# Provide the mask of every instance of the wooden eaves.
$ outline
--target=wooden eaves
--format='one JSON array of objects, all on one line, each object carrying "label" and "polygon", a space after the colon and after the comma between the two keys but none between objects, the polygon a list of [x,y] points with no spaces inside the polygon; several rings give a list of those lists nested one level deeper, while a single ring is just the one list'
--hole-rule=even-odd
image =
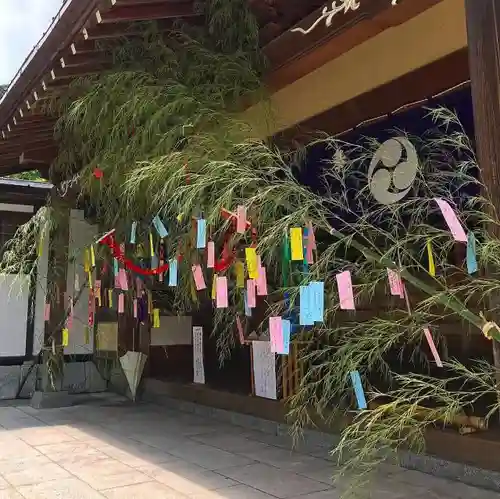
[{"label": "wooden eaves", "polygon": [[[0,176],[39,168],[45,175],[57,154],[57,145],[54,140],[53,131],[57,117],[44,115],[37,104],[50,94],[67,88],[75,78],[109,69],[112,63],[97,47],[97,41],[137,36],[140,22],[155,20],[167,27],[174,19],[199,20],[200,16],[192,0],[71,0],[50,32],[19,76],[10,87],[0,104]],[[273,92],[287,85],[384,30],[405,21],[437,3],[440,0],[399,0],[397,7],[393,7],[390,0],[360,0],[360,8],[334,16],[330,27],[323,22],[312,32],[307,35],[291,31],[299,27],[305,29],[321,15],[325,4],[323,0],[248,0],[259,22],[261,43],[270,65],[266,83]]]}]

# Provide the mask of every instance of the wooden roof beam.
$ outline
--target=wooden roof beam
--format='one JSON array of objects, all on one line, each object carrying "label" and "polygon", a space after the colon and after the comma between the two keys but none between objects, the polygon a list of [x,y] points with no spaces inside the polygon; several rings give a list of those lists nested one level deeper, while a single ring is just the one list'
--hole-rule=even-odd
[{"label": "wooden roof beam", "polygon": [[51,135],[50,137],[46,137],[22,142],[12,143],[8,140],[0,141],[0,155],[4,155],[15,154],[19,155],[23,151],[28,151],[46,148],[51,147],[55,147],[55,143],[53,138]]},{"label": "wooden roof beam", "polygon": [[74,54],[70,53],[66,56],[60,57],[61,68],[72,68],[84,65],[93,64],[105,63],[110,61],[110,59],[105,52],[101,51],[89,51],[85,52],[81,52]]},{"label": "wooden roof beam", "polygon": [[50,79],[53,81],[59,79],[72,77],[75,78],[82,76],[99,73],[108,69],[112,68],[112,62],[110,61],[106,63],[92,63],[71,67],[65,67],[55,68],[51,71],[50,75]]},{"label": "wooden roof beam", "polygon": [[[116,1],[109,10],[97,10],[95,14],[96,18],[98,24],[114,23],[128,21],[145,21],[163,19],[191,17],[200,15],[195,10],[192,3],[178,2],[153,1],[146,3],[131,3],[116,5]],[[112,5],[114,0],[111,0]]]},{"label": "wooden roof beam", "polygon": [[127,23],[110,23],[108,24],[97,24],[94,26],[86,27],[82,29],[82,33],[84,40],[88,41],[88,40],[92,41],[119,38],[127,36],[139,35],[143,33],[143,28],[139,26]]}]

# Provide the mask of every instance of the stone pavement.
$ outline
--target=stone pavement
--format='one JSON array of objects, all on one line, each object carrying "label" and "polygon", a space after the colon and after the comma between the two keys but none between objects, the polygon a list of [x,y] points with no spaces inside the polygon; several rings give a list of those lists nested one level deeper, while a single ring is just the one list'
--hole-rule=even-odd
[{"label": "stone pavement", "polygon": [[[338,499],[341,494],[340,485],[332,486],[333,464],[316,451],[311,455],[289,451],[287,438],[232,426],[191,414],[183,413],[155,405],[133,405],[113,396],[112,398],[96,398],[91,402],[69,408],[36,410],[26,406],[0,407],[0,499],[42,498],[85,499],[103,498],[138,499],[273,499]],[[369,488],[369,495],[375,499],[498,499],[498,494],[416,472],[388,467],[381,471]]]}]

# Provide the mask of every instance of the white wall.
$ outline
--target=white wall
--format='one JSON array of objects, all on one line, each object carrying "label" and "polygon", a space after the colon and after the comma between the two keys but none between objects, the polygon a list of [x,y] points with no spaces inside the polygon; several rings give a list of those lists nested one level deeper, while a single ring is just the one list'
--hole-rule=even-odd
[{"label": "white wall", "polygon": [[29,280],[26,276],[3,274],[0,279],[0,357],[19,356],[26,356],[27,321],[28,317],[29,285]]},{"label": "white wall", "polygon": [[[67,290],[68,296],[76,296],[75,285],[75,274],[78,274],[79,286],[82,286],[86,279],[83,262],[84,251],[96,237],[97,233],[97,227],[89,224],[84,219],[83,211],[79,210],[71,210],[70,215],[68,254],[67,283]],[[89,295],[88,288],[85,288],[74,308],[73,321],[73,325],[69,333],[69,343],[65,350],[65,355],[80,354],[88,354],[93,353],[94,347],[94,341],[93,334],[89,334],[89,342],[85,343],[85,328],[88,324],[88,299]]]}]

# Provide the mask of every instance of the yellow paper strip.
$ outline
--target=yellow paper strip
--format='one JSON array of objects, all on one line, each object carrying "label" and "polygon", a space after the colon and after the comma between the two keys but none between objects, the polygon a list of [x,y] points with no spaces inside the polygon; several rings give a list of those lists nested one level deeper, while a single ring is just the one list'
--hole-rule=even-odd
[{"label": "yellow paper strip", "polygon": [[113,291],[112,289],[108,289],[108,304],[109,308],[112,308],[113,306]]},{"label": "yellow paper strip", "polygon": [[65,327],[62,331],[62,346],[65,347],[69,345],[69,330],[66,328]]},{"label": "yellow paper strip", "polygon": [[258,267],[256,249],[254,248],[246,248],[245,251],[247,264],[248,274],[250,279],[258,279]]},{"label": "yellow paper strip", "polygon": [[303,248],[302,229],[300,228],[291,228],[290,231],[291,256],[291,261],[302,261],[304,258]]},{"label": "yellow paper strip", "polygon": [[44,235],[42,231],[40,234],[38,248],[38,258],[41,258],[43,254],[43,251]]},{"label": "yellow paper strip", "polygon": [[153,328],[159,328],[160,326],[160,320],[159,309],[154,309],[153,312]]},{"label": "yellow paper strip", "polygon": [[88,326],[85,326],[84,331],[84,341],[85,345],[88,345],[90,342],[90,331]]},{"label": "yellow paper strip", "polygon": [[90,249],[91,267],[94,268],[96,264],[95,259],[95,255],[94,246],[92,245],[91,244]]},{"label": "yellow paper strip", "polygon": [[88,275],[88,281],[89,287],[91,290],[93,286],[92,283],[92,272],[89,268]]},{"label": "yellow paper strip", "polygon": [[149,233],[150,252],[150,256],[153,257],[154,255],[153,237],[152,232]]},{"label": "yellow paper strip", "polygon": [[89,250],[87,249],[85,249],[84,254],[84,270],[87,274],[90,270],[90,259]]},{"label": "yellow paper strip", "polygon": [[236,282],[236,287],[239,288],[244,288],[244,264],[243,262],[238,260],[235,264]]},{"label": "yellow paper strip", "polygon": [[429,239],[428,238],[427,243],[428,260],[429,266],[429,274],[434,277],[436,273],[435,265],[433,256],[431,240]]},{"label": "yellow paper strip", "polygon": [[216,284],[217,274],[214,273],[213,277],[211,293],[211,299],[214,300],[216,299]]}]

